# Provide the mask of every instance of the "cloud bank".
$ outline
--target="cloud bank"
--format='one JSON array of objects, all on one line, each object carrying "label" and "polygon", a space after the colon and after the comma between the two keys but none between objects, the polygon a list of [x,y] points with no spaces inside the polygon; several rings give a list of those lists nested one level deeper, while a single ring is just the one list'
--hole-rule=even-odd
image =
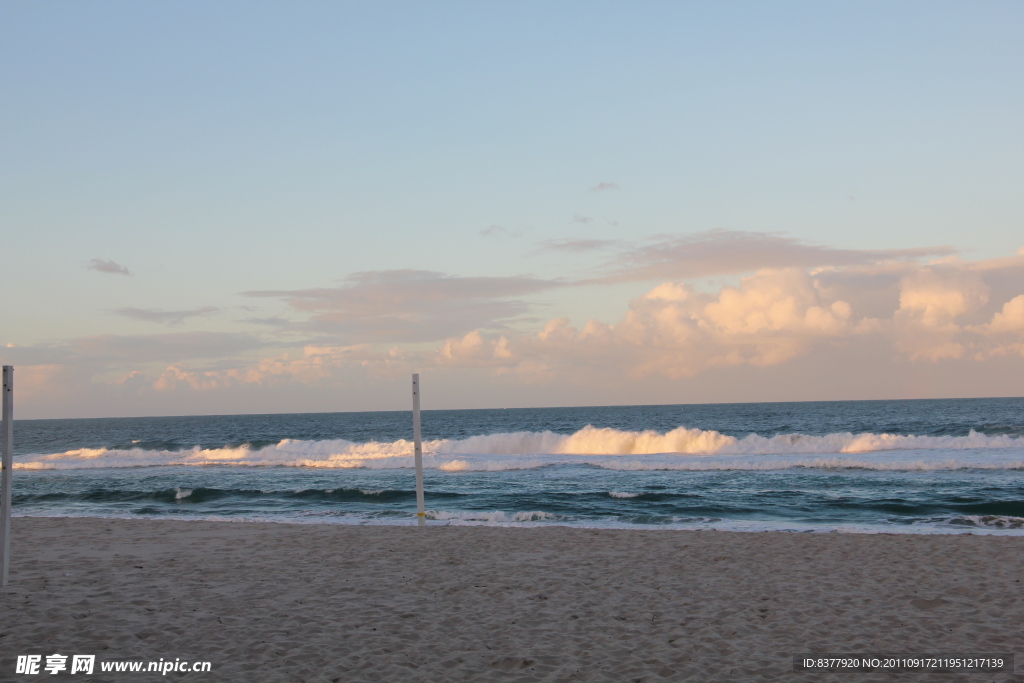
[{"label": "cloud bank", "polygon": [[[863,380],[863,394],[895,374],[913,375],[926,396],[929,376],[1007,378],[1024,377],[1024,250],[1005,258],[969,261],[948,254],[948,247],[866,251],[821,247],[778,236],[717,231],[688,237],[665,237],[637,247],[599,240],[561,243],[567,251],[618,250],[621,258],[608,262],[601,277],[575,281],[528,276],[458,276],[418,269],[354,273],[332,287],[244,292],[250,300],[268,300],[286,308],[289,316],[251,317],[242,322],[256,327],[257,333],[196,331],[133,335],[94,335],[52,342],[0,348],[0,361],[18,366],[20,396],[48,407],[58,398],[84,405],[103,395],[128,411],[189,413],[204,395],[212,412],[231,412],[224,401],[240,401],[264,391],[260,410],[297,410],[302,396],[352,396],[352,386],[363,386],[367,396],[418,371],[461,380],[462,390],[498,398],[522,385],[534,406],[557,392],[563,403],[645,402],[645,387],[703,387],[696,400],[706,400],[707,388],[730,387],[727,400],[767,400],[822,373],[842,376],[840,388]],[[574,320],[568,315],[538,317],[538,298],[571,287],[611,292],[605,285],[654,279],[609,319]],[[172,326],[201,319],[217,308],[175,309],[122,308],[115,311],[126,318]],[[731,284],[700,288],[691,274],[748,273]],[[744,386],[774,377],[770,392],[751,399]]]},{"label": "cloud bank", "polygon": [[501,329],[530,310],[531,303],[521,298],[566,286],[566,282],[523,276],[501,277],[462,277],[424,270],[393,270],[356,273],[346,278],[340,287],[279,291],[251,291],[242,293],[248,297],[281,299],[293,309],[310,316],[310,328],[320,333],[332,333],[352,343],[414,343],[441,340],[457,329],[461,333],[474,329]]},{"label": "cloud bank", "polygon": [[711,276],[747,273],[768,268],[803,268],[862,265],[894,260],[912,260],[921,258],[953,255],[954,248],[946,246],[905,249],[875,250],[841,249],[812,244],[793,238],[773,234],[723,230],[719,229],[690,235],[656,237],[647,244],[625,249],[601,267],[603,274],[588,282],[607,283],[639,281],[678,280]]},{"label": "cloud bank", "polygon": [[665,281],[631,302],[621,320],[610,324],[595,320],[573,327],[567,317],[552,319],[533,333],[518,335],[487,334],[479,330],[445,340],[437,354],[438,364],[490,368],[496,372],[559,374],[560,369],[611,368],[630,377],[664,376],[671,378],[691,377],[711,369],[736,366],[765,367],[790,362],[821,346],[853,348],[861,344],[886,344],[895,355],[915,364],[964,359],[980,362],[998,356],[1024,356],[1024,277],[1024,254],[1012,258],[972,262],[949,259],[924,265],[902,262],[818,269],[796,268],[763,269],[741,280],[738,286],[724,286],[716,292],[700,292],[684,281]]}]

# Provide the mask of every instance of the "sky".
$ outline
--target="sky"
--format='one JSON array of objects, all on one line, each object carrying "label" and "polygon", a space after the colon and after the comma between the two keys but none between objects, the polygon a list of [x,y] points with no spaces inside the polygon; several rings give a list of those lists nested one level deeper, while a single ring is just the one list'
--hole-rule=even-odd
[{"label": "sky", "polygon": [[273,2],[40,2],[0,4],[0,362],[16,366],[17,415],[26,418],[381,410],[408,408],[410,373],[422,373],[424,408],[453,408],[1002,396],[1024,396],[1024,4],[1017,2]]}]

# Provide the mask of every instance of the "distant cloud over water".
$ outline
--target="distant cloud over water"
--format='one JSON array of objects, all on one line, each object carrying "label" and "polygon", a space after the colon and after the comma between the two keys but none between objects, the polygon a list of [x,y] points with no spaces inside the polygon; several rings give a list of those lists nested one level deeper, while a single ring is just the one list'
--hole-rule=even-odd
[{"label": "distant cloud over water", "polygon": [[296,290],[244,291],[242,296],[282,299],[293,309],[311,314],[310,328],[323,332],[339,333],[361,342],[419,342],[445,339],[453,328],[465,331],[480,328],[501,328],[511,320],[527,313],[531,305],[519,297],[567,286],[565,281],[522,276],[492,277],[463,277],[432,271],[407,269],[355,273],[347,277],[340,287]]}]

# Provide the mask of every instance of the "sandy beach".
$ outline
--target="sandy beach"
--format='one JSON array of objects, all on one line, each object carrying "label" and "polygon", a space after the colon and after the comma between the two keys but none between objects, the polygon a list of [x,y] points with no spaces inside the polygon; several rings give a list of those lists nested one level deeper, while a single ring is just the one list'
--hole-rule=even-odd
[{"label": "sandy beach", "polygon": [[[220,681],[746,681],[1024,680],[1021,660],[1015,674],[793,672],[793,653],[995,653],[1024,651],[1023,538],[962,535],[950,536],[603,530],[546,528],[340,526],[51,518],[15,518],[10,586],[1,592],[0,681],[39,679],[14,673],[17,655],[95,654],[98,661],[210,661],[211,672],[169,673],[163,678]],[[161,674],[101,673],[98,665],[90,681],[157,680]]]}]

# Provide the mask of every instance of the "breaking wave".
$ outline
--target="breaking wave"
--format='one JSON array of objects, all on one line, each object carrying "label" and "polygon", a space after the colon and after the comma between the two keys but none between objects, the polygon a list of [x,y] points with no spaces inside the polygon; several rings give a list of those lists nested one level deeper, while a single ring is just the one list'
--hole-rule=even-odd
[{"label": "breaking wave", "polygon": [[[588,426],[570,435],[548,431],[499,433],[456,439],[433,440],[424,443],[424,466],[446,472],[495,471],[532,468],[563,464],[580,464],[618,470],[766,470],[798,467],[920,470],[976,468],[1024,469],[1024,437],[982,434],[972,430],[967,436],[926,436],[879,433],[835,433],[819,436],[794,433],[767,437],[754,434],[739,438],[715,431],[681,427],[667,432],[618,430]],[[51,454],[17,455],[14,467],[21,470],[50,470],[160,466],[279,466],[340,469],[345,468],[393,469],[413,467],[411,440],[357,443],[345,440],[286,440],[254,449],[248,446],[175,450],[84,448]]]}]

